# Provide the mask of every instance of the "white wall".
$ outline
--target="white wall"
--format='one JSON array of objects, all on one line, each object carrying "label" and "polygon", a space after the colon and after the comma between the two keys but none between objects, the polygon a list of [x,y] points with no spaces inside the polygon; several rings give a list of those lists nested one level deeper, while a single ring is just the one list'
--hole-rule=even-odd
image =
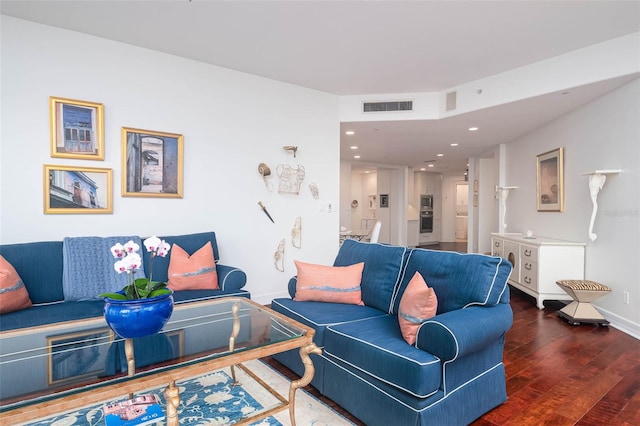
[{"label": "white wall", "polygon": [[[593,303],[603,311],[612,324],[636,336],[640,336],[640,197],[639,175],[640,154],[640,80],[636,80],[584,106],[511,143],[506,146],[506,182],[520,188],[510,193],[507,212],[508,232],[532,230],[535,234],[569,240],[586,242],[586,278],[609,286],[613,292]],[[564,146],[565,212],[536,212],[536,155]],[[599,237],[591,243],[588,237],[588,227],[592,209],[587,177],[581,174],[600,169],[619,169],[623,172],[608,178],[598,198],[599,209],[594,230]],[[623,291],[630,292],[630,304],[623,304]]]},{"label": "white wall", "polygon": [[[333,261],[338,247],[339,213],[319,213],[319,203],[326,202],[337,203],[339,198],[339,100],[335,96],[87,35],[2,16],[1,75],[2,97],[1,101],[0,242],[9,243],[61,239],[66,236],[134,234],[144,236],[152,234],[167,235],[214,230],[217,234],[222,263],[243,268],[248,274],[248,289],[257,301],[267,303],[275,296],[285,295],[288,278],[296,273],[293,259],[329,264]],[[184,199],[121,198],[121,151],[120,130],[122,126],[184,134]],[[43,215],[43,164],[113,168],[114,213],[107,215]],[[105,161],[92,161],[51,158],[49,154],[49,95],[103,103],[105,112]],[[307,174],[299,196],[267,192],[257,169],[259,162],[266,162],[275,174],[277,164],[304,165]],[[287,239],[284,273],[274,270],[273,254],[281,238]],[[302,216],[302,249],[291,248],[290,231],[297,216]],[[277,223],[270,223],[256,204],[262,199]],[[312,181],[319,186],[320,200],[314,200],[307,186]],[[299,145],[296,159],[281,147],[285,145]]]}]

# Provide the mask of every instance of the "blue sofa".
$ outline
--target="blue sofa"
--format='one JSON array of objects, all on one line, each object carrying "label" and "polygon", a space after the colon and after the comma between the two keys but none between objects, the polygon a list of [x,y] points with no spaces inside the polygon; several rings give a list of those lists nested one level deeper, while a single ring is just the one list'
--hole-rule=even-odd
[{"label": "blue sofa", "polygon": [[[502,360],[505,334],[512,324],[513,314],[509,304],[509,292],[507,281],[512,269],[510,264],[499,257],[409,248],[345,240],[339,251],[333,266],[344,266],[364,262],[361,285],[362,298],[366,306],[332,303],[294,301],[296,278],[289,280],[290,297],[272,300],[271,308],[316,329],[314,342],[324,350],[321,356],[312,355],[316,373],[311,385],[368,425],[466,425],[506,400],[506,377]],[[403,292],[416,271],[420,272],[429,286],[433,288],[438,298],[437,316],[421,324],[415,345],[410,345],[403,339],[396,315]],[[298,353],[291,351],[274,357],[300,375],[304,370]]]},{"label": "blue sofa", "polygon": [[[0,245],[0,253],[16,270],[26,287],[33,305],[31,308],[0,315],[0,331],[12,330],[61,322],[103,316],[103,299],[72,301],[66,301],[63,289],[63,241],[49,241]],[[201,233],[159,237],[170,244],[176,243],[188,253],[193,253],[208,242],[212,243],[220,290],[195,290],[175,291],[174,300],[176,304],[211,299],[226,296],[237,296],[250,298],[249,292],[243,289],[246,283],[246,274],[240,269],[218,263],[219,253],[214,231]],[[153,281],[167,281],[167,276],[170,257],[155,257],[153,265]],[[150,254],[143,249],[143,261],[147,277],[149,273]]]}]

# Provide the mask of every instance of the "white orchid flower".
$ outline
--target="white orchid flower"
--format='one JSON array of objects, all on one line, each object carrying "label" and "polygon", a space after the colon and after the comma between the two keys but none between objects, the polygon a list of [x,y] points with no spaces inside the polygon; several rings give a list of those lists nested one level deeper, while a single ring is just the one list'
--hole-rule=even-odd
[{"label": "white orchid flower", "polygon": [[162,240],[159,246],[157,251],[157,255],[161,257],[166,257],[171,247],[166,241]]},{"label": "white orchid flower", "polygon": [[125,255],[125,249],[123,245],[119,243],[118,243],[113,246],[110,248],[112,255],[116,258],[123,258]]},{"label": "white orchid flower", "polygon": [[119,260],[114,263],[114,268],[118,273],[127,272],[127,265],[125,261],[123,260]]},{"label": "white orchid flower", "polygon": [[154,236],[153,236],[144,240],[144,245],[146,248],[148,252],[157,252],[162,242],[158,237]]},{"label": "white orchid flower", "polygon": [[140,255],[134,252],[133,253],[129,253],[122,261],[124,262],[127,267],[127,270],[133,272],[139,269],[141,269],[140,268],[142,264],[142,260]]},{"label": "white orchid flower", "polygon": [[140,246],[136,243],[134,241],[130,240],[124,246],[125,251],[128,253],[136,253],[140,248]]}]

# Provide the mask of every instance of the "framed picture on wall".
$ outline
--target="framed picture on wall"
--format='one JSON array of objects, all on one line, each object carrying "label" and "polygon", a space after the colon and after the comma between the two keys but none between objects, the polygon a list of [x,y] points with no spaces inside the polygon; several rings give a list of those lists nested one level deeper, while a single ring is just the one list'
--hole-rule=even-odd
[{"label": "framed picture on wall", "polygon": [[563,203],[564,195],[563,166],[563,147],[538,155],[537,160],[536,174],[537,178],[537,211],[562,212],[564,207]]},{"label": "framed picture on wall", "polygon": [[387,194],[381,194],[380,197],[380,207],[383,208],[388,208],[389,206],[389,195]]},{"label": "framed picture on wall", "polygon": [[181,198],[183,194],[183,136],[178,134],[122,127],[122,196],[141,197]]},{"label": "framed picture on wall", "polygon": [[104,160],[104,117],[103,104],[91,102],[54,97],[50,97],[50,121],[51,157],[71,158],[93,160]]},{"label": "framed picture on wall", "polygon": [[112,195],[112,169],[100,168],[77,167],[53,165],[44,165],[44,214],[109,214],[113,212]]}]

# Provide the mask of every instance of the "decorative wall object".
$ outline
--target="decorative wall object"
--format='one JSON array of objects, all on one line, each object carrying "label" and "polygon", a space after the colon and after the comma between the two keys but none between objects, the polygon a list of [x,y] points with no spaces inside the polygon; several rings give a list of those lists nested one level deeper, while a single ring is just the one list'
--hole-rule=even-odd
[{"label": "decorative wall object", "polygon": [[273,186],[270,180],[271,170],[268,165],[264,163],[260,163],[258,167],[258,171],[259,173],[263,178],[265,185],[266,189],[271,192],[273,191]]},{"label": "decorative wall object", "polygon": [[537,211],[562,212],[564,207],[563,203],[564,195],[563,164],[563,147],[541,154],[537,156]]},{"label": "decorative wall object", "polygon": [[112,193],[112,169],[98,168],[89,168],[49,165],[44,165],[44,182],[43,189],[45,214],[109,214],[113,212]]},{"label": "decorative wall object", "polygon": [[352,199],[351,206],[353,208],[357,208],[359,204],[357,199],[356,201],[355,198],[353,201]]},{"label": "decorative wall object", "polygon": [[593,208],[590,220],[588,233],[591,241],[595,241],[598,235],[593,232],[594,223],[598,208],[597,198],[599,193],[603,187],[606,180],[606,174],[618,174],[622,171],[618,169],[613,169],[611,170],[595,170],[594,172],[588,173],[589,179],[588,181]]},{"label": "decorative wall object", "polygon": [[515,186],[503,186],[505,187],[496,186],[495,191],[499,193],[499,198],[502,205],[502,221],[501,219],[502,232],[506,232],[505,231],[507,227],[506,220],[506,211],[507,209],[506,204],[510,191],[519,187]]},{"label": "decorative wall object", "polygon": [[479,186],[478,180],[476,180],[478,179],[474,180],[473,185],[473,192],[476,193],[478,192]]},{"label": "decorative wall object", "polygon": [[292,246],[296,248],[301,248],[301,217],[296,217],[295,222],[291,232],[292,240]]},{"label": "decorative wall object", "polygon": [[281,164],[277,166],[276,170],[279,180],[278,193],[288,193],[298,195],[300,190],[300,186],[305,177],[305,168],[300,165],[294,168],[288,165]]},{"label": "decorative wall object", "polygon": [[50,97],[50,121],[51,157],[72,158],[92,160],[104,160],[104,117],[103,104],[62,98]]},{"label": "decorative wall object", "polygon": [[263,212],[268,218],[272,223],[275,223],[272,217],[269,213],[265,206],[263,205],[261,201],[259,201],[258,204]]},{"label": "decorative wall object", "polygon": [[178,134],[122,127],[122,195],[136,197],[182,198],[183,194],[183,136]]},{"label": "decorative wall object", "polygon": [[369,204],[369,209],[372,210],[376,210],[376,205],[377,195],[370,195],[368,196]]},{"label": "decorative wall object", "polygon": [[381,194],[380,197],[380,207],[383,208],[388,208],[389,206],[389,195],[387,194]]},{"label": "decorative wall object", "polygon": [[276,250],[274,253],[274,265],[277,270],[281,272],[284,272],[284,255],[285,243],[285,239],[280,240],[280,241]]},{"label": "decorative wall object", "polygon": [[313,182],[309,184],[309,187],[312,195],[314,199],[319,199],[319,192],[317,184],[314,182]]},{"label": "decorative wall object", "polygon": [[293,153],[294,158],[296,158],[296,155],[298,148],[297,146],[293,146],[289,145],[282,148],[285,150],[292,151]]}]

